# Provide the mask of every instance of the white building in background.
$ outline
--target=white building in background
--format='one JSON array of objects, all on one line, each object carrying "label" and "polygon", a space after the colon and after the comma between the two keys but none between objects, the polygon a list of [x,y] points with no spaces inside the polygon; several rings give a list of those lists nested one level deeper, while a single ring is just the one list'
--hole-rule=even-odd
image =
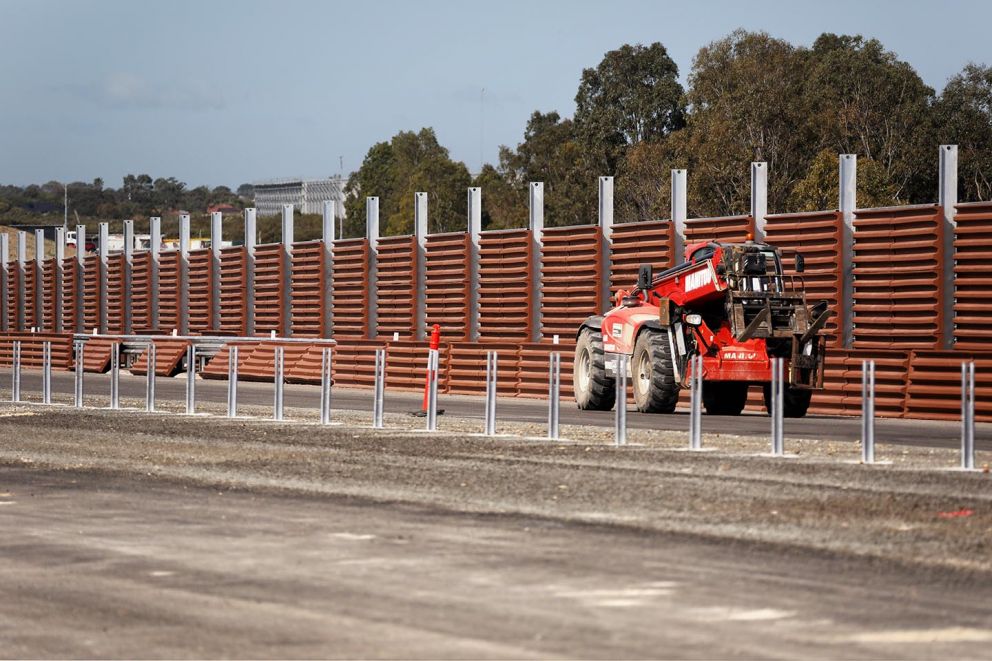
[{"label": "white building in background", "polygon": [[292,204],[298,213],[307,214],[322,214],[324,202],[330,200],[335,202],[336,216],[340,219],[344,214],[344,182],[338,177],[322,179],[308,179],[298,178],[276,179],[254,182],[254,202],[258,216],[270,216],[282,214],[283,204]]}]

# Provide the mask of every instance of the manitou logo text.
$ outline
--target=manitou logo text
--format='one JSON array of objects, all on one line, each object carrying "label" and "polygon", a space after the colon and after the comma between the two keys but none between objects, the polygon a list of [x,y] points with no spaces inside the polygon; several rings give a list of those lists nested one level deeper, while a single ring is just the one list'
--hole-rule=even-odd
[{"label": "manitou logo text", "polygon": [[708,268],[687,274],[685,281],[685,291],[689,292],[704,286],[711,282],[711,272]]},{"label": "manitou logo text", "polygon": [[724,354],[726,360],[747,361],[751,361],[756,360],[758,355],[757,352],[744,352],[740,351],[736,352],[731,351]]}]

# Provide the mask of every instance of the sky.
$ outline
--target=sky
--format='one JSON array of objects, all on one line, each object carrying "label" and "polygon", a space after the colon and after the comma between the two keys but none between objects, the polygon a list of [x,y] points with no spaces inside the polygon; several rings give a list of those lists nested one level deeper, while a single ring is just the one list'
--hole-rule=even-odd
[{"label": "sky", "polygon": [[663,43],[678,66],[684,84],[697,49],[739,28],[764,31],[799,45],[810,45],[822,31],[875,37],[915,67],[925,82],[938,90],[969,61],[992,64],[987,42],[992,3],[960,0],[887,2],[866,0],[733,2],[693,0],[675,2],[555,0],[442,1],[170,0],[166,2],[99,0],[0,0],[0,184],[103,180],[117,188],[126,173],[174,176],[190,185],[229,186],[268,178],[329,176],[357,169],[369,147],[401,131],[433,126],[442,144],[475,173],[483,162],[496,162],[499,146],[520,143],[528,116],[536,109],[572,116],[581,69],[595,66],[606,52],[627,43]]}]

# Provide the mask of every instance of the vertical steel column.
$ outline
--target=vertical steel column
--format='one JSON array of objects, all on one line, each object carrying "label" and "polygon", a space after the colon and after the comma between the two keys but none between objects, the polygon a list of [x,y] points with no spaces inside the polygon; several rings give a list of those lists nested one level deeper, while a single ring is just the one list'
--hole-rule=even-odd
[{"label": "vertical steel column", "polygon": [[124,334],[131,334],[133,330],[132,285],[134,247],[135,239],[134,220],[124,220],[123,224],[124,244],[124,264],[122,300],[124,309],[123,320]]},{"label": "vertical steel column", "polygon": [[252,337],[255,333],[255,280],[257,229],[255,208],[246,208],[243,213],[244,225],[245,271],[246,276],[245,289],[245,334]]},{"label": "vertical steel column", "polygon": [[974,443],[975,425],[975,362],[961,363],[961,419],[962,423],[961,442],[962,448],[961,465],[962,469],[971,470],[975,468],[975,447]]},{"label": "vertical steel column", "polygon": [[320,414],[320,421],[322,425],[326,425],[330,423],[331,419],[331,392],[333,376],[332,367],[332,348],[323,346],[321,354],[321,391]]},{"label": "vertical steel column", "polygon": [[119,391],[120,369],[120,342],[114,342],[111,346],[110,386],[110,403],[109,408],[113,410],[119,409]]},{"label": "vertical steel column", "polygon": [[154,342],[150,342],[147,349],[148,361],[146,373],[146,412],[152,412],[156,411],[155,404],[156,395],[155,390],[156,382],[157,352]]},{"label": "vertical steel column", "polygon": [[617,354],[616,404],[615,409],[615,444],[617,447],[626,445],[626,425],[627,391],[628,357],[624,354]]},{"label": "vertical steel column", "polygon": [[701,434],[701,421],[702,399],[704,385],[703,378],[703,356],[696,355],[691,357],[690,362],[690,434],[689,449],[698,451],[702,449]]},{"label": "vertical steel column", "polygon": [[939,201],[943,215],[943,251],[944,255],[941,278],[942,310],[942,326],[938,331],[944,349],[952,349],[954,344],[953,330],[955,286],[954,261],[954,241],[956,230],[956,206],[958,202],[958,145],[941,145],[939,149]]},{"label": "vertical steel column", "polygon": [[196,347],[192,342],[187,346],[186,357],[187,373],[186,396],[186,415],[194,415],[196,408],[195,382],[196,376]]},{"label": "vertical steel column", "polygon": [[78,333],[85,332],[89,330],[84,328],[83,302],[85,290],[84,283],[86,248],[86,230],[85,225],[76,225],[76,258],[74,288],[73,294],[74,298],[74,319],[73,321],[74,327],[69,331]]},{"label": "vertical steel column", "polygon": [[292,260],[294,237],[294,207],[291,203],[283,205],[282,220],[283,267],[280,276],[282,280],[282,299],[280,303],[282,307],[281,314],[282,324],[281,333],[286,337],[292,337],[292,277]]},{"label": "vertical steel column", "polygon": [[323,299],[322,314],[322,324],[323,330],[322,337],[329,338],[333,335],[333,301],[334,297],[333,286],[333,247],[335,239],[335,201],[329,200],[323,203],[323,219],[322,236],[323,262],[321,295]]},{"label": "vertical steel column", "polygon": [[148,299],[150,308],[149,321],[151,328],[159,329],[159,311],[160,255],[162,244],[161,237],[161,217],[150,217],[149,222],[149,250],[150,266]]},{"label": "vertical steel column", "polygon": [[21,341],[14,341],[12,351],[12,402],[17,403],[21,401],[20,393],[21,377]]},{"label": "vertical steel column", "polygon": [[772,422],[772,455],[778,457],[784,456],[784,417],[783,413],[784,401],[784,358],[771,358],[772,379],[771,384],[772,405],[771,414]]},{"label": "vertical steel column", "polygon": [[16,309],[13,311],[16,316],[16,330],[22,331],[29,330],[30,325],[30,321],[26,319],[25,313],[26,301],[26,285],[25,281],[26,267],[26,233],[18,231],[16,237],[17,237],[16,266],[17,275],[16,290]]},{"label": "vertical steel column", "polygon": [[496,430],[497,371],[498,359],[497,351],[487,351],[486,374],[486,397],[485,420],[485,435],[490,436],[495,436]]},{"label": "vertical steel column", "polygon": [[751,162],[751,195],[750,214],[754,218],[755,228],[755,241],[763,242],[765,238],[765,225],[768,212],[768,170],[766,162]]},{"label": "vertical steel column", "polygon": [[544,182],[530,182],[529,191],[529,229],[531,233],[531,254],[529,268],[531,278],[529,294],[530,303],[529,312],[529,342],[539,342],[542,337],[542,303],[543,289],[542,284],[543,262],[542,255],[544,224]]},{"label": "vertical steel column", "polygon": [[210,218],[210,256],[211,260],[210,275],[210,317],[210,329],[219,330],[220,326],[220,312],[221,304],[220,297],[221,261],[221,254],[223,238],[222,212],[212,212]]},{"label": "vertical steel column", "polygon": [[549,398],[548,421],[548,438],[551,440],[559,440],[559,434],[560,384],[560,354],[557,350],[549,354]]},{"label": "vertical steel column", "polygon": [[189,267],[190,245],[190,216],[186,214],[179,214],[179,300],[178,305],[179,327],[178,331],[180,335],[189,335]]},{"label": "vertical steel column", "polygon": [[854,218],[857,205],[857,156],[853,154],[840,154],[839,159],[839,196],[838,207],[842,214],[842,234],[841,257],[842,280],[841,305],[841,339],[843,347],[850,348],[853,342],[853,322],[854,280],[853,269],[854,247]]},{"label": "vertical steel column", "polygon": [[415,317],[415,339],[422,340],[427,337],[427,319],[426,296],[427,281],[426,274],[426,243],[429,230],[428,223],[428,196],[426,192],[415,192],[414,221],[416,274],[415,291],[416,300]]},{"label": "vertical steel column", "polygon": [[9,235],[6,233],[0,233],[0,330],[5,332],[10,330],[10,312],[8,303],[9,289],[8,269],[9,259]]},{"label": "vertical steel column", "polygon": [[284,387],[284,347],[280,345],[276,345],[274,353],[274,408],[273,419],[279,421],[283,421]]},{"label": "vertical steel column", "polygon": [[44,329],[44,287],[43,268],[45,257],[45,243],[44,230],[38,228],[35,232],[35,246],[33,263],[31,266],[34,278],[34,319],[30,325],[37,328],[39,332],[46,330],[53,330],[52,328]]},{"label": "vertical steel column", "polygon": [[64,324],[62,319],[63,311],[63,298],[64,268],[63,264],[66,250],[66,231],[64,227],[58,227],[56,231],[55,254],[55,280],[53,296],[54,331],[57,333],[65,332]]},{"label": "vertical steel column", "polygon": [[51,376],[52,378],[52,365],[51,342],[46,340],[42,345],[43,351],[43,364],[42,387],[42,400],[43,404],[50,405],[52,401],[51,393],[52,389]]},{"label": "vertical steel column", "polygon": [[439,362],[439,350],[435,349],[429,349],[428,364],[428,386],[427,431],[437,431],[438,380]]},{"label": "vertical steel column", "polygon": [[368,339],[375,339],[377,334],[378,318],[378,301],[377,286],[379,227],[379,198],[372,196],[366,198],[366,236],[369,245],[368,280],[367,300],[368,324],[366,335]]},{"label": "vertical steel column", "polygon": [[862,462],[868,465],[875,462],[875,360],[862,360],[862,432],[861,436],[862,448]]},{"label": "vertical steel column", "polygon": [[107,282],[109,251],[109,223],[101,222],[98,226],[98,266],[99,272],[97,280],[99,292],[99,302],[98,327],[100,333],[108,333],[108,289]]},{"label": "vertical steel column", "polygon": [[386,363],[386,349],[377,349],[375,355],[375,373],[374,390],[373,413],[373,428],[383,428],[384,392],[385,373]]},{"label": "vertical steel column", "polygon": [[83,408],[83,390],[84,368],[84,352],[85,342],[80,340],[74,341],[75,356],[74,393],[74,406],[77,408]]},{"label": "vertical steel column", "polygon": [[482,190],[478,187],[469,187],[467,197],[468,226],[469,242],[469,286],[468,317],[467,321],[469,341],[474,342],[480,341],[481,335],[481,320],[479,304],[480,274],[480,249],[482,226]]},{"label": "vertical steel column", "polygon": [[602,238],[602,266],[599,285],[599,312],[604,312],[611,307],[610,284],[610,275],[612,260],[612,235],[614,220],[614,178],[610,176],[599,176],[598,181],[598,222]]},{"label": "vertical steel column", "polygon": [[687,169],[671,169],[671,216],[673,225],[674,247],[671,265],[677,265],[683,263],[687,214]]},{"label": "vertical steel column", "polygon": [[227,409],[227,417],[232,418],[237,417],[237,393],[238,371],[238,356],[239,352],[237,344],[229,347],[228,366],[228,386]]}]

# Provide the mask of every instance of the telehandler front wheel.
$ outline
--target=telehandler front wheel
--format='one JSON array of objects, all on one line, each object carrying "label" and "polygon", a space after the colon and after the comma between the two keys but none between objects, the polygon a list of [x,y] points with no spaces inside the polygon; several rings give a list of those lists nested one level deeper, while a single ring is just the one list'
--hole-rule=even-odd
[{"label": "telehandler front wheel", "polygon": [[616,379],[606,373],[604,352],[601,332],[593,330],[587,327],[581,332],[576,345],[573,370],[573,384],[574,396],[579,409],[608,411],[614,407],[616,399]]},{"label": "telehandler front wheel", "polygon": [[722,381],[712,381],[704,383],[702,395],[704,405],[708,415],[722,415],[735,416],[740,415],[745,406],[748,392],[748,386],[747,382]]},{"label": "telehandler front wheel", "polygon": [[[805,416],[811,401],[812,390],[806,389],[802,389],[789,385],[783,390],[783,417],[788,418],[800,418]],[[763,389],[765,408],[766,412],[771,413],[772,406],[771,397],[771,384],[765,384]]]},{"label": "telehandler front wheel", "polygon": [[631,369],[633,380],[633,394],[637,411],[651,413],[672,413],[675,409],[679,394],[679,387],[675,380],[674,367],[667,334],[649,329],[641,332],[635,344],[631,360]]}]

